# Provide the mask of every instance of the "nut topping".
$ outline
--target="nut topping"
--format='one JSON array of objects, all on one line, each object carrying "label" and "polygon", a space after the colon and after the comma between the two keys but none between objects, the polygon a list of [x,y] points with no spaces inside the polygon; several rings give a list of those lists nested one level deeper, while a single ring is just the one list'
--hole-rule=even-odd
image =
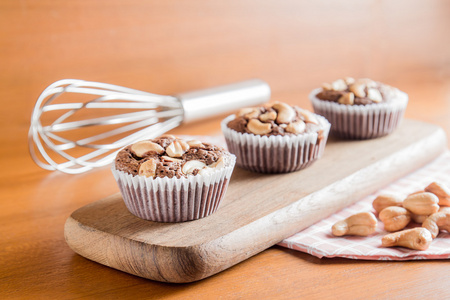
[{"label": "nut topping", "polygon": [[341,96],[338,101],[339,104],[353,105],[354,103],[354,94],[350,92]]},{"label": "nut topping", "polygon": [[162,138],[166,138],[177,139],[177,137],[173,135],[169,134],[165,134],[159,137]]},{"label": "nut topping", "polygon": [[186,143],[191,147],[196,147],[201,148],[205,147],[201,141],[197,140],[191,140]]},{"label": "nut topping", "polygon": [[277,113],[274,111],[270,111],[260,115],[259,118],[262,122],[266,122],[275,121],[277,118]]},{"label": "nut topping", "polygon": [[323,89],[326,90],[332,90],[333,88],[331,84],[329,83],[323,83],[322,86]]},{"label": "nut topping", "polygon": [[245,116],[247,114],[251,113],[254,109],[255,108],[250,108],[250,107],[248,108],[243,108],[238,111],[236,115],[239,116]]},{"label": "nut topping", "polygon": [[138,174],[142,176],[155,178],[156,173],[157,161],[154,159],[149,159],[140,165]]},{"label": "nut topping", "polygon": [[248,130],[252,133],[259,135],[264,135],[270,133],[272,129],[272,125],[269,123],[263,123],[257,119],[250,119],[247,125]]},{"label": "nut topping", "polygon": [[200,161],[196,160],[190,160],[192,161],[188,161],[183,165],[182,170],[182,172],[187,175],[192,174],[193,174],[196,169],[199,170],[200,170],[206,167],[206,164]]},{"label": "nut topping", "polygon": [[160,157],[166,161],[177,162],[181,162],[184,160],[180,159],[167,156],[162,156]]},{"label": "nut topping", "polygon": [[332,89],[335,91],[345,91],[347,89],[347,85],[343,79],[339,79],[331,83]]},{"label": "nut topping", "polygon": [[285,103],[280,102],[273,104],[273,108],[279,113],[276,120],[278,124],[292,122],[296,115],[295,110],[289,105]]},{"label": "nut topping", "polygon": [[360,83],[365,85],[366,86],[368,87],[366,88],[375,88],[376,86],[376,82],[371,79],[367,78],[361,78],[356,81],[356,83]]},{"label": "nut topping", "polygon": [[[355,79],[351,77],[345,77],[342,79],[338,79],[330,84],[328,83],[322,84],[322,90],[315,96],[322,100],[330,101],[348,105],[364,105],[383,102],[395,97],[394,92],[389,92],[390,90],[395,91],[397,90],[387,85],[382,84],[368,78]],[[346,94],[350,92],[354,96]]]},{"label": "nut topping", "polygon": [[150,141],[141,141],[134,143],[131,147],[131,151],[138,157],[144,157],[146,153],[150,152],[154,152],[157,154],[161,154],[165,152],[164,148],[160,146],[160,145]]},{"label": "nut topping", "polygon": [[189,146],[185,141],[181,140],[174,140],[166,149],[166,153],[171,157],[181,157],[188,149],[189,151]]},{"label": "nut topping", "polygon": [[288,124],[285,129],[286,131],[291,133],[298,134],[304,132],[306,128],[306,125],[304,121],[300,120],[299,121],[293,122]]},{"label": "nut topping", "polygon": [[349,86],[349,88],[350,92],[354,93],[355,96],[362,98],[366,96],[365,90],[366,86],[364,84],[360,83],[355,83]]},{"label": "nut topping", "polygon": [[355,79],[351,77],[345,77],[344,80],[347,85],[350,85],[354,83],[355,81]]},{"label": "nut topping", "polygon": [[223,157],[220,157],[217,161],[208,166],[210,168],[218,168],[218,169],[226,167],[225,166],[225,162]]},{"label": "nut topping", "polygon": [[[225,168],[230,167],[233,162],[233,159],[228,160],[229,154],[225,149],[207,142],[203,143],[197,140],[191,140],[188,142],[179,138],[173,139],[173,136],[161,136],[154,139],[150,139],[142,141],[126,146],[117,153],[114,164],[115,169],[133,176],[137,176],[153,178],[177,178],[188,177],[184,172],[190,165],[195,164],[195,168],[201,168],[212,165]],[[195,170],[193,176],[201,175],[199,171]],[[183,169],[184,164],[189,161],[195,161],[197,162],[187,164]],[[136,153],[143,156],[138,157]]]},{"label": "nut topping", "polygon": [[312,124],[318,125],[319,123],[318,119],[313,115],[310,111],[302,109],[297,109],[297,110],[302,117],[303,115],[304,120],[309,123],[314,123]]},{"label": "nut topping", "polygon": [[370,88],[367,93],[367,97],[374,102],[378,103],[382,101],[382,96],[378,89]]},{"label": "nut topping", "polygon": [[[307,132],[320,132],[322,126],[323,126],[318,116],[309,111],[296,106],[292,106],[286,103],[280,102],[276,102],[272,104],[266,104],[258,108],[241,109],[235,116],[236,117],[228,122],[227,127],[235,131],[242,133],[252,133],[256,135],[262,135],[285,136],[304,133]],[[246,116],[255,110],[259,112],[259,116],[256,118],[247,119]]]},{"label": "nut topping", "polygon": [[238,112],[238,116],[242,116],[248,119],[258,118],[258,117],[260,114],[260,110],[257,108],[243,108]]}]

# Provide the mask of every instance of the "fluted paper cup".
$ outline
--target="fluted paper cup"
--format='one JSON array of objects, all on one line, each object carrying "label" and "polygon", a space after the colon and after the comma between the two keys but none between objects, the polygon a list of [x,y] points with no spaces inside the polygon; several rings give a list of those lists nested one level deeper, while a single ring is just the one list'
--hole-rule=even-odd
[{"label": "fluted paper cup", "polygon": [[222,121],[221,126],[227,145],[229,151],[236,156],[236,166],[255,172],[264,173],[285,173],[297,171],[305,168],[309,166],[323,155],[330,128],[330,123],[323,117],[316,115],[323,129],[322,133],[305,133],[297,135],[275,136],[263,136],[246,133],[241,133],[231,129],[226,125],[236,117],[232,114]]},{"label": "fluted paper cup", "polygon": [[316,97],[321,89],[315,89],[309,96],[313,106],[315,113],[324,116],[331,124],[331,128],[330,135],[345,139],[370,139],[388,135],[396,129],[403,118],[408,102],[408,95],[400,91],[397,92],[397,98],[390,102],[386,102],[366,105],[347,105],[334,102],[321,100]]},{"label": "fluted paper cup", "polygon": [[228,154],[225,158],[225,168],[214,169],[206,174],[189,175],[181,178],[168,178],[166,177],[148,178],[144,176],[135,176],[116,169],[112,165],[112,172],[117,182],[126,206],[132,214],[142,219],[159,222],[182,222],[200,219],[210,215],[216,211],[226,192],[235,163],[235,155]]}]

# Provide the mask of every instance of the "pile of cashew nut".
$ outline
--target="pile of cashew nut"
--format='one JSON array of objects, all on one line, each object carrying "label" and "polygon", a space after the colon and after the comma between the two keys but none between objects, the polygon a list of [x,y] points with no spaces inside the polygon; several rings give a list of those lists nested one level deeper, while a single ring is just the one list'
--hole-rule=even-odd
[{"label": "pile of cashew nut", "polygon": [[[440,231],[444,230],[450,233],[450,188],[439,182],[432,182],[422,191],[418,191],[409,195],[405,198],[394,195],[380,195],[373,201],[372,205],[378,215],[378,217],[384,225],[385,230],[392,233],[385,235],[381,241],[382,247],[400,246],[416,250],[427,250],[433,239],[437,237]],[[376,230],[378,222],[376,216],[370,212],[363,212],[352,215],[344,220],[339,221],[332,226],[332,234],[335,236],[354,235],[359,236],[367,236],[373,234]],[[412,221],[423,225],[410,229],[403,229]]]},{"label": "pile of cashew nut", "polygon": [[305,132],[307,122],[317,125],[319,125],[319,121],[314,115],[314,114],[304,109],[297,107],[290,106],[289,104],[281,102],[276,102],[273,104],[266,104],[264,107],[264,114],[261,107],[251,107],[242,109],[235,115],[238,117],[242,117],[248,121],[247,126],[248,131],[256,135],[264,135],[269,134],[272,132],[274,124],[278,125],[288,133],[299,134]]}]

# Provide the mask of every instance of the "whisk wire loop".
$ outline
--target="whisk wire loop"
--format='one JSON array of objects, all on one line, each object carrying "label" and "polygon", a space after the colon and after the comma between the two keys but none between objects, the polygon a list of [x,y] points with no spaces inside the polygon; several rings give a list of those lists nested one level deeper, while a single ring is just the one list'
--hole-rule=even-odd
[{"label": "whisk wire loop", "polygon": [[[182,121],[183,110],[180,100],[172,96],[162,96],[145,92],[113,85],[79,80],[66,79],[55,82],[45,89],[37,100],[32,116],[29,134],[29,144],[30,154],[34,161],[41,167],[48,170],[59,170],[71,174],[81,173],[93,168],[109,164],[119,149],[137,139],[147,137],[155,137],[179,125]],[[68,121],[69,119],[85,109],[105,109],[138,110],[128,113],[124,113],[81,120]],[[109,129],[100,133],[77,139],[58,135],[70,131],[75,131],[85,127],[116,125],[126,124],[125,126]],[[89,97],[88,101],[71,103],[66,102],[56,103],[62,96],[68,94],[83,94]],[[61,111],[65,112],[47,125],[42,124],[43,114]],[[77,157],[66,151],[80,147],[94,149],[90,153]],[[96,142],[137,130],[138,131],[116,140],[112,143],[102,144],[93,144]],[[36,148],[40,154],[40,159],[37,154]],[[64,162],[60,163],[61,158]]]},{"label": "whisk wire loop", "polygon": [[97,167],[106,166],[112,162],[117,152],[123,147],[140,139],[148,139],[157,137],[187,121],[196,120],[216,114],[228,112],[246,106],[256,105],[268,101],[270,97],[270,89],[266,83],[260,80],[251,80],[225,86],[173,96],[159,95],[110,84],[73,79],[63,79],[49,85],[38,98],[31,117],[31,123],[28,135],[30,155],[37,165],[47,170],[57,170],[71,174],[83,173]]}]

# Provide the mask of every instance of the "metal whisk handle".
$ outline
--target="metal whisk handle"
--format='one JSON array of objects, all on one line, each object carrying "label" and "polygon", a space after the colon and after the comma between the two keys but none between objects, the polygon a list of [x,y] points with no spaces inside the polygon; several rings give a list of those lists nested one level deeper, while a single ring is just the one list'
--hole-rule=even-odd
[{"label": "metal whisk handle", "polygon": [[264,81],[257,79],[253,79],[232,84],[175,95],[182,103],[184,111],[183,122],[186,123],[206,118],[212,116],[228,113],[235,111],[245,106],[255,106],[269,101],[271,93],[269,85]]}]

